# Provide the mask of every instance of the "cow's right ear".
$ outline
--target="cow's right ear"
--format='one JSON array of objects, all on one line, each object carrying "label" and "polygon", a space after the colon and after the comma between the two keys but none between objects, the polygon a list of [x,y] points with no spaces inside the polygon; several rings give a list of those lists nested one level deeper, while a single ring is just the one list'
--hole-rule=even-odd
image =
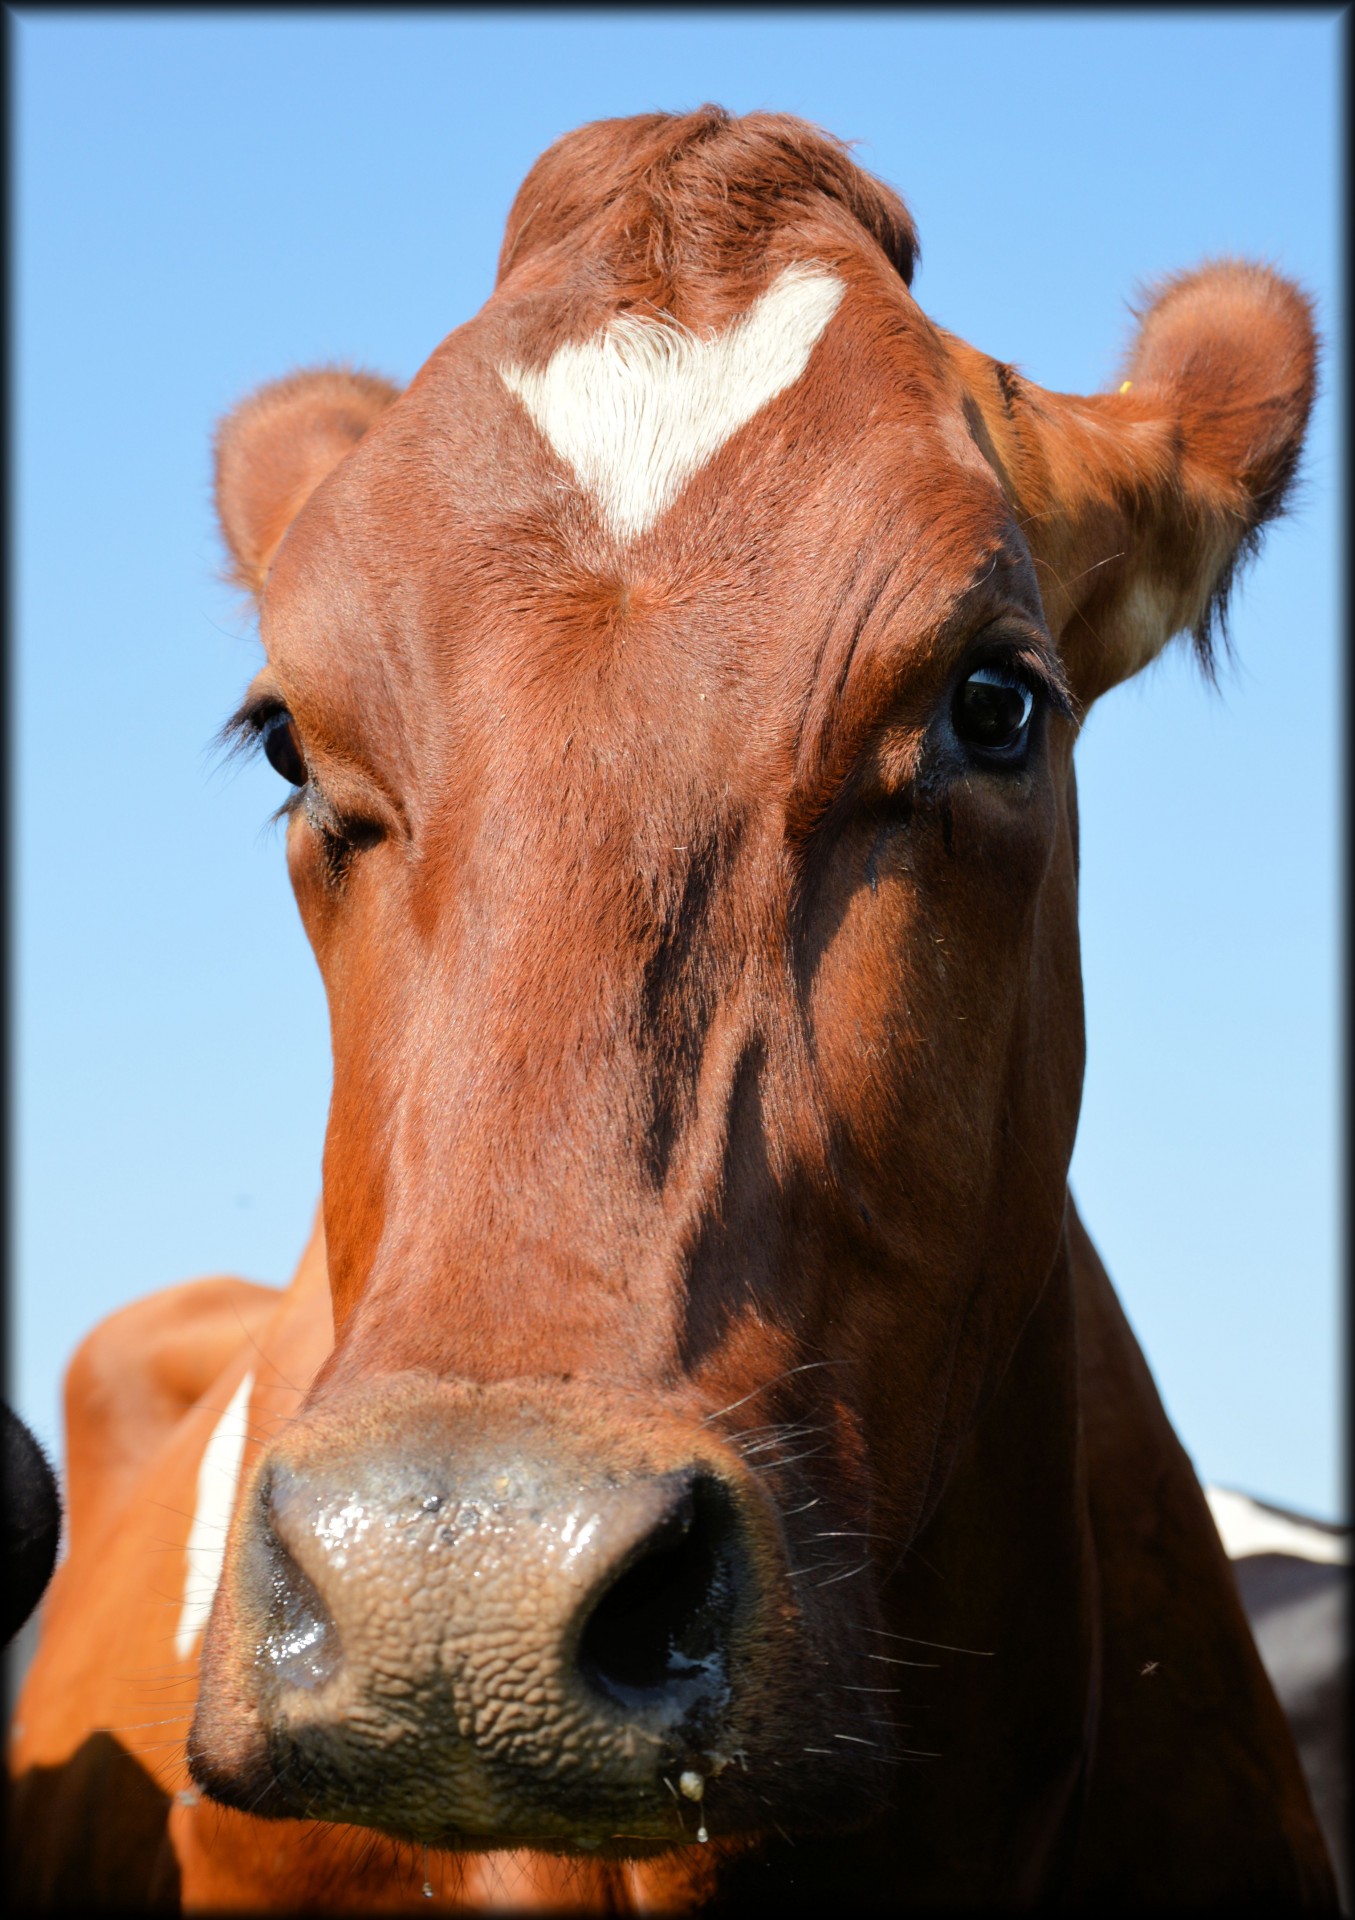
[{"label": "cow's right ear", "polygon": [[265,385],[237,406],[221,423],[215,445],[215,499],[220,528],[233,561],[232,577],[257,597],[262,591],[270,564],[292,520],[321,481],[350,452],[376,419],[399,395],[399,389],[378,376],[341,368],[323,368],[299,372]]}]

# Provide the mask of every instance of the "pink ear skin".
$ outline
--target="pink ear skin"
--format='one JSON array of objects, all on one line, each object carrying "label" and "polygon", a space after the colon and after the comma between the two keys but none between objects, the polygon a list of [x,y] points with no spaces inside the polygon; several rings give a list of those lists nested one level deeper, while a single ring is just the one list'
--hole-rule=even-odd
[{"label": "pink ear skin", "polygon": [[220,423],[215,448],[215,498],[220,527],[232,560],[231,576],[257,597],[261,594],[270,564],[292,520],[325,477],[351,451],[381,413],[399,397],[399,389],[378,376],[342,368],[322,368],[298,372],[263,386],[241,403]]}]

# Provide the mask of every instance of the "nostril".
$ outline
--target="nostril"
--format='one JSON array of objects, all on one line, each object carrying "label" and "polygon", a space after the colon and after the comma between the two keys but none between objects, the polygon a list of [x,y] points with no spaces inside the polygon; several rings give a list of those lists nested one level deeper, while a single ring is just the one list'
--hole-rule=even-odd
[{"label": "nostril", "polygon": [[267,1633],[261,1649],[276,1678],[286,1686],[304,1689],[320,1688],[333,1676],[341,1662],[341,1652],[336,1628],[311,1581],[289,1556],[282,1556],[286,1564],[275,1568]]},{"label": "nostril", "polygon": [[579,1641],[578,1666],[587,1684],[626,1707],[678,1706],[683,1711],[723,1688],[726,1644],[735,1598],[733,1555],[734,1523],[726,1498],[715,1483],[702,1480],[688,1488],[593,1607]]},{"label": "nostril", "polygon": [[343,1656],[337,1628],[313,1582],[278,1535],[274,1487],[270,1481],[263,1490],[263,1504],[267,1517],[264,1536],[266,1558],[267,1624],[259,1651],[273,1677],[285,1687],[309,1690],[321,1688],[338,1670]]}]

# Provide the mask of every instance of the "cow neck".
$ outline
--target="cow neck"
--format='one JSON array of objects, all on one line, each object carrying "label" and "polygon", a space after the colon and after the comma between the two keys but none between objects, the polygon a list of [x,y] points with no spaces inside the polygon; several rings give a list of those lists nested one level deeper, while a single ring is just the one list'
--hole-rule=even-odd
[{"label": "cow neck", "polygon": [[1073,1280],[1066,1227],[1046,1285],[1004,1376],[960,1451],[935,1513],[885,1580],[875,1679],[899,1686],[897,1760],[888,1769],[878,1817],[858,1835],[769,1842],[721,1868],[719,1912],[772,1911],[778,1902],[868,1907],[884,1885],[921,1907],[1016,1909],[1055,1898],[1074,1848],[1098,1723],[1100,1658],[1097,1575],[1088,1521]]},{"label": "cow neck", "polygon": [[[1073,1214],[1068,1228],[1078,1302],[1087,1506],[1099,1571],[1103,1709],[1087,1799],[1067,1886],[1068,1900],[1093,1912],[1115,1903],[1118,1889],[1133,1883],[1140,1903],[1158,1910],[1206,1903],[1219,1912],[1236,1903],[1267,1910],[1334,1909],[1334,1896],[1310,1799],[1292,1739],[1248,1628],[1231,1569],[1193,1466],[1170,1424],[1149,1370],[1085,1229]],[[1225,1860],[1218,1850],[1222,1833],[1229,1835]]]},{"label": "cow neck", "polygon": [[914,1716],[914,1745],[943,1757],[909,1774],[901,1833],[908,1856],[898,1881],[918,1899],[953,1895],[957,1870],[977,1905],[1020,1905],[1049,1895],[1071,1840],[1096,1727],[1099,1626],[1095,1562],[1088,1519],[1073,1275],[1065,1226],[1051,1272],[1000,1384],[961,1447],[940,1504],[884,1593],[889,1628],[938,1645],[898,1648],[939,1663],[924,1678],[930,1710]]}]

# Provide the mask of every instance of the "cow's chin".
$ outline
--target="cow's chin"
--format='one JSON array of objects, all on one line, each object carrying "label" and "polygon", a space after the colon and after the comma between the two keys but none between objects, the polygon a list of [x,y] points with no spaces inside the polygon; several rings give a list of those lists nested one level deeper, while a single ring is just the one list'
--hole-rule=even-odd
[{"label": "cow's chin", "polygon": [[[204,1646],[199,1704],[188,1747],[192,1777],[211,1798],[253,1815],[359,1825],[436,1849],[529,1848],[638,1858],[675,1847],[750,1837],[782,1826],[800,1832],[856,1828],[879,1802],[892,1736],[869,1654],[876,1622],[858,1616],[870,1587],[828,1579],[826,1566],[788,1539],[780,1499],[719,1438],[674,1417],[624,1429],[553,1391],[468,1391],[404,1377],[293,1429],[263,1459],[241,1503]],[[515,1444],[505,1444],[499,1400],[518,1425]],[[600,1467],[602,1425],[612,1437]]]},{"label": "cow's chin", "polygon": [[208,1690],[188,1741],[190,1772],[199,1789],[216,1802],[259,1817],[308,1820],[375,1829],[391,1839],[444,1851],[481,1852],[508,1848],[617,1861],[646,1860],[687,1846],[754,1842],[781,1827],[811,1834],[862,1827],[879,1796],[878,1763],[826,1747],[833,1736],[791,1717],[762,1716],[753,1754],[775,1752],[776,1760],[751,1758],[736,1729],[727,1753],[694,1728],[675,1731],[671,1742],[619,1764],[611,1753],[580,1746],[559,1769],[514,1763],[510,1745],[490,1761],[462,1742],[441,1743],[372,1726],[371,1718],[308,1728],[235,1714],[225,1728]]},{"label": "cow's chin", "polygon": [[274,1749],[228,1767],[206,1750],[195,1732],[189,1765],[194,1781],[209,1798],[227,1807],[268,1819],[316,1821],[375,1830],[394,1841],[444,1852],[526,1851],[605,1862],[655,1860],[695,1846],[741,1850],[792,1826],[801,1835],[853,1832],[864,1826],[878,1799],[878,1785],[861,1765],[838,1761],[821,1771],[825,1761],[807,1756],[797,1772],[814,1783],[810,1792],[789,1791],[779,1768],[768,1774],[707,1774],[701,1802],[689,1800],[668,1775],[626,1797],[612,1791],[593,1798],[571,1785],[556,1792],[538,1777],[519,1785],[474,1780],[471,1769],[433,1779],[396,1770],[396,1778],[338,1781],[338,1769]]}]

